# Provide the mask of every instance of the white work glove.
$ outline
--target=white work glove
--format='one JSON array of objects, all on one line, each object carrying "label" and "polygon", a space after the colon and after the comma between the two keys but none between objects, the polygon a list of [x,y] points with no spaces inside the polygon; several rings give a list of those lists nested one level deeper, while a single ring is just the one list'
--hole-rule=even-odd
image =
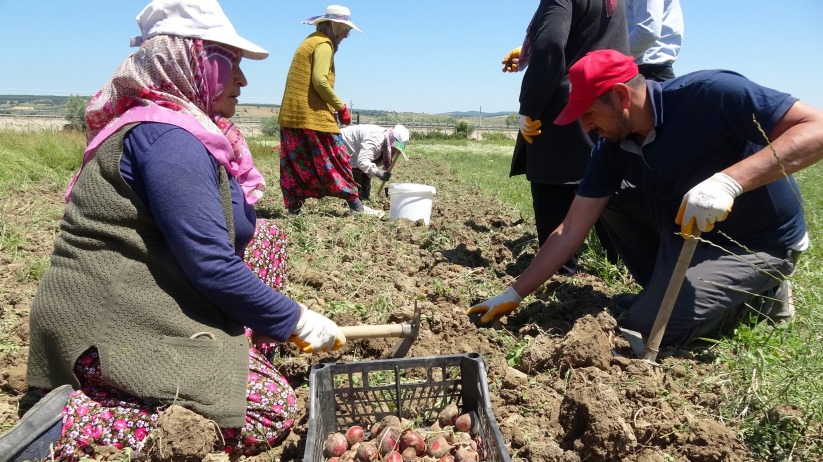
[{"label": "white work glove", "polygon": [[473,306],[466,311],[466,315],[470,315],[476,313],[484,313],[480,320],[482,324],[488,323],[510,313],[519,307],[523,298],[510,286],[505,292],[479,304]]},{"label": "white work glove", "polygon": [[713,229],[714,223],[725,220],[731,210],[735,198],[741,194],[743,189],[737,181],[725,174],[719,172],[694,187],[685,195],[679,209],[675,222],[681,226],[681,232],[685,235],[692,235],[692,229],[695,224],[700,231],[707,232]]},{"label": "white work glove", "polygon": [[533,142],[532,137],[536,136],[541,134],[541,129],[542,123],[539,119],[535,120],[530,117],[520,114],[518,121],[520,131],[526,141],[530,144]]},{"label": "white work glove", "polygon": [[304,304],[299,304],[302,310],[301,316],[294,331],[289,340],[294,343],[305,353],[323,352],[336,350],[345,344],[346,340],[345,336],[334,322],[326,317],[308,308]]}]

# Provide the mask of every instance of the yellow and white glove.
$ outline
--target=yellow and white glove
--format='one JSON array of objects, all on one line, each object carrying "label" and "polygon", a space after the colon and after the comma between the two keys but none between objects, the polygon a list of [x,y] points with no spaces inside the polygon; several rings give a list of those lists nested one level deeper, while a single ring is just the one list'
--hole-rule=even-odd
[{"label": "yellow and white glove", "polygon": [[539,119],[535,120],[530,117],[520,114],[518,121],[520,131],[526,141],[531,144],[533,141],[532,137],[539,135],[541,132],[542,123]]},{"label": "yellow and white glove", "polygon": [[510,313],[517,309],[520,305],[522,298],[511,286],[505,292],[479,304],[473,306],[466,311],[466,315],[470,315],[476,313],[484,313],[480,320],[483,324],[497,320],[501,317]]},{"label": "yellow and white glove", "polygon": [[695,224],[700,231],[707,232],[712,230],[715,222],[719,222],[725,220],[731,210],[735,198],[742,193],[743,188],[737,181],[725,174],[719,172],[694,187],[685,195],[679,209],[675,223],[681,225],[681,232],[685,235],[692,235],[692,229]]},{"label": "yellow and white glove", "polygon": [[304,304],[299,304],[302,309],[302,314],[292,335],[289,340],[297,345],[303,352],[308,353],[333,351],[338,349],[343,346],[346,342],[345,336],[334,322],[326,317],[308,308]]},{"label": "yellow and white glove", "polygon": [[519,68],[519,59],[521,52],[521,47],[517,47],[511,51],[503,58],[502,62],[503,66],[502,71],[505,72],[518,72]]}]

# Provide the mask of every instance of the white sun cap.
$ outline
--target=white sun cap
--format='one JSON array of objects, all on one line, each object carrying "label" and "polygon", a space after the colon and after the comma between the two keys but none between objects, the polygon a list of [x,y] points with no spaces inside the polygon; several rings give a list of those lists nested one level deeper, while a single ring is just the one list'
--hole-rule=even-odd
[{"label": "white sun cap", "polygon": [[331,21],[341,23],[347,25],[355,30],[362,33],[362,32],[351,20],[351,14],[348,7],[337,5],[328,6],[324,15],[316,16],[307,19],[302,23],[312,25],[326,21]]},{"label": "white sun cap", "polygon": [[154,0],[146,6],[136,18],[142,35],[131,38],[131,46],[140,46],[143,41],[157,35],[170,35],[191,38],[198,38],[231,46],[241,49],[243,57],[255,60],[265,59],[269,55],[268,51],[244,38],[239,35],[216,0]]},{"label": "white sun cap", "polygon": [[394,145],[404,153],[409,142],[410,136],[409,130],[404,126],[399,124],[394,126],[392,130],[397,143],[400,142],[400,147],[396,144]]}]

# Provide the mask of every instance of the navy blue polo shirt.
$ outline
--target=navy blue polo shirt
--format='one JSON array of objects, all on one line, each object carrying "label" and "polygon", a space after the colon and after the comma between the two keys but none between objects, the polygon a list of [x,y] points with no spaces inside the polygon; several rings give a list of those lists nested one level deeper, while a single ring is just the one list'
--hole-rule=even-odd
[{"label": "navy blue polo shirt", "polygon": [[[596,198],[607,197],[620,188],[622,180],[628,181],[645,194],[646,206],[661,234],[680,232],[674,221],[684,195],[697,184],[758,151],[767,144],[761,131],[769,133],[797,99],[788,94],[761,86],[736,73],[721,69],[694,72],[662,83],[646,81],[653,106],[655,126],[642,147],[631,138],[617,144],[601,138],[593,150],[587,169],[578,191],[579,196]],[[716,224],[715,231],[703,236],[720,244],[728,242],[723,233],[745,246],[760,249],[775,249],[788,248],[801,240],[807,231],[799,190],[793,178],[789,176],[744,193],[735,200],[732,211],[724,221]]]}]

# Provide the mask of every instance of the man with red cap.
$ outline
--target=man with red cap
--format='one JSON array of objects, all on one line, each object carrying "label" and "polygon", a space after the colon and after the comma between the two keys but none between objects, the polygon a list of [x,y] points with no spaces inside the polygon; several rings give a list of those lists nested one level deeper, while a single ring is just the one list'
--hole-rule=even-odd
[{"label": "man with red cap", "polygon": [[488,323],[512,312],[574,253],[601,215],[628,269],[643,289],[639,294],[622,298],[626,315],[619,320],[623,326],[648,336],[685,237],[697,228],[704,233],[695,251],[661,345],[683,345],[698,337],[716,335],[731,324],[739,323],[751,308],[760,316],[776,322],[791,319],[793,311],[787,277],[793,272],[798,255],[809,246],[800,192],[791,174],[823,158],[823,112],[785,93],[763,87],[732,71],[712,70],[695,72],[662,83],[645,80],[631,57],[609,49],[589,53],[569,68],[571,90],[568,103],[554,124],[567,124],[580,120],[584,128],[600,135],[569,213],[548,239],[525,272],[504,293],[470,308],[466,314],[482,313],[481,322]]}]

